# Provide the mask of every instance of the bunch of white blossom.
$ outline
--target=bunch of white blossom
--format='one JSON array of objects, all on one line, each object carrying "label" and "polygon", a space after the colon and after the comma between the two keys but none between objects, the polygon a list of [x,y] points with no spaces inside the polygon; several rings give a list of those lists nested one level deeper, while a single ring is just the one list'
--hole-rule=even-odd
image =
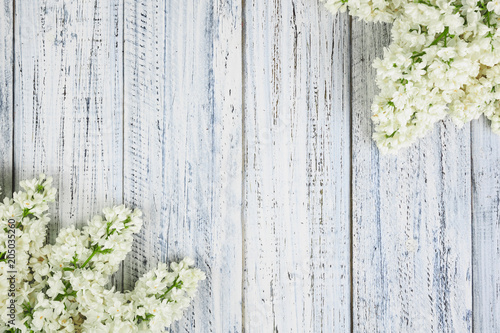
[{"label": "bunch of white blossom", "polygon": [[332,12],[343,11],[348,8],[352,14],[368,21],[392,22],[392,44],[384,50],[384,59],[375,59],[374,66],[377,70],[377,84],[380,89],[379,95],[375,97],[372,109],[372,118],[375,124],[375,132],[373,137],[382,152],[393,152],[400,148],[408,146],[431,130],[435,123],[449,115],[457,125],[461,126],[465,123],[483,114],[491,120],[493,131],[500,135],[500,1],[476,0],[398,0],[394,1],[376,0],[323,0]]},{"label": "bunch of white blossom", "polygon": [[[195,293],[198,282],[205,279],[205,273],[192,267],[194,263],[192,259],[187,258],[178,263],[171,263],[170,268],[161,262],[157,269],[148,273],[139,279],[134,290],[123,293],[104,288],[112,274],[117,271],[120,263],[131,249],[134,234],[140,230],[142,223],[140,210],[132,210],[122,205],[104,209],[103,216],[94,216],[82,230],[69,227],[60,231],[55,244],[44,246],[48,217],[48,203],[55,200],[56,189],[51,186],[52,178],[41,174],[38,179],[20,182],[21,191],[13,194],[13,199],[6,198],[0,205],[0,332],[161,332],[174,321],[180,319]],[[14,271],[15,281],[8,281]]]}]

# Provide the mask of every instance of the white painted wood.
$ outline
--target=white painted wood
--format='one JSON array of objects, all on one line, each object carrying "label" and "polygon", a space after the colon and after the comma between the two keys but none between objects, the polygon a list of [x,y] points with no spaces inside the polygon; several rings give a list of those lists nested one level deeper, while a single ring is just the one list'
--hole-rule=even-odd
[{"label": "white painted wood", "polygon": [[500,161],[500,137],[492,132],[487,120],[483,118],[472,123],[472,156],[473,214],[473,261],[474,311],[473,315],[474,321],[474,332],[500,332],[500,266],[499,262],[500,254],[500,228],[499,224],[500,218],[500,173],[499,169]]},{"label": "white painted wood", "polygon": [[348,332],[350,328],[350,255],[349,190],[350,157],[349,142],[349,18],[345,15],[335,18],[316,1],[246,1],[245,12],[244,57],[245,157],[244,238],[244,332]]},{"label": "white painted wood", "polygon": [[54,241],[60,228],[75,224],[80,227],[95,213],[99,213],[102,208],[122,201],[122,37],[122,7],[119,0],[103,2],[80,0],[62,1],[50,0],[41,2],[35,1],[18,2],[16,6],[15,35],[16,68],[15,75],[15,181],[30,178],[42,171],[53,177],[59,191],[55,205],[51,209],[50,240]]},{"label": "white painted wood", "polygon": [[192,307],[183,319],[171,329],[175,332],[241,332],[242,235],[241,230],[242,165],[241,18],[241,1],[158,0],[150,2],[127,0],[125,4],[125,125],[124,185],[125,202],[142,208],[146,224],[138,237],[125,268],[125,282],[129,288],[137,278],[160,261],[171,261],[190,255],[196,260],[196,266],[206,272],[208,279],[200,284],[199,292]]},{"label": "white painted wood", "polygon": [[[334,17],[315,0],[207,0],[17,1],[15,12],[12,0],[4,0],[0,9],[0,185],[10,194],[13,173],[17,182],[43,171],[52,176],[61,192],[52,214],[51,241],[62,226],[81,225],[104,206],[124,201],[143,210],[146,223],[125,266],[118,276],[118,287],[131,288],[138,277],[161,261],[173,261],[189,254],[208,276],[186,317],[171,329],[175,332],[471,332],[495,332],[500,330],[498,243],[500,139],[490,131],[484,120],[458,130],[449,120],[437,126],[433,133],[396,157],[380,156],[371,138],[370,106],[376,90],[371,62],[389,42],[389,27],[352,21],[352,56],[351,51],[351,22],[346,14]],[[352,171],[352,221],[350,215]],[[352,222],[352,267],[350,247]],[[353,304],[351,308],[351,267]],[[16,54],[13,73],[13,46]],[[352,139],[350,133],[352,104]]]},{"label": "white painted wood", "polygon": [[13,14],[13,0],[2,0],[0,3],[0,189],[0,193],[3,195],[11,196],[12,192],[13,158],[12,159],[13,149],[13,30],[14,17]]},{"label": "white painted wood", "polygon": [[470,133],[469,125],[459,130],[449,121],[438,124],[432,134],[396,156],[380,156],[371,138],[372,130],[370,105],[375,92],[375,71],[371,66],[373,59],[382,54],[382,47],[388,45],[390,33],[387,26],[361,23],[353,20],[352,32],[353,106],[352,149],[353,199],[353,331],[358,332],[470,332],[472,327],[471,206]]}]

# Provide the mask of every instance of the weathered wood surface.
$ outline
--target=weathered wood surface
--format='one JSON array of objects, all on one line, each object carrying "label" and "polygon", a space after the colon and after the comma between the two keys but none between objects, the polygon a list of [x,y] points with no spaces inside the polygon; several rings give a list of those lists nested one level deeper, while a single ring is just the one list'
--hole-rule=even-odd
[{"label": "weathered wood surface", "polygon": [[439,124],[429,136],[395,156],[380,156],[371,138],[372,130],[370,105],[375,92],[375,71],[371,66],[373,59],[382,54],[382,47],[388,45],[390,35],[388,26],[361,23],[353,19],[352,34],[352,110],[353,124],[352,128],[353,254],[353,329],[357,332],[470,332],[472,327],[471,165],[470,146],[470,126],[458,130],[449,120]]},{"label": "weathered wood surface", "polygon": [[54,241],[60,228],[74,224],[81,226],[95,213],[99,213],[103,207],[122,201],[122,90],[122,8],[120,1],[92,2],[83,0],[59,1],[40,1],[17,3],[15,26],[15,136],[14,173],[16,181],[34,176],[41,172],[53,176],[55,185],[59,189],[56,203],[51,209],[52,222],[49,229],[50,239]]},{"label": "weathered wood surface", "polygon": [[117,277],[118,288],[131,288],[136,279],[159,261],[171,261],[190,254],[208,276],[187,316],[171,329],[176,332],[470,332],[495,332],[500,330],[499,277],[500,138],[492,133],[484,119],[458,130],[449,120],[437,126],[431,135],[396,156],[380,156],[371,139],[370,103],[376,90],[371,62],[389,42],[388,26],[361,23],[344,15],[333,17],[315,0],[142,1],[136,0],[88,1],[80,0],[32,2],[5,0],[0,8],[0,186],[10,195],[12,182],[44,172],[53,176],[60,192],[52,214],[51,241],[61,227],[82,223],[109,204],[124,202],[144,210],[145,225],[124,268]]},{"label": "weathered wood surface", "polygon": [[13,105],[14,101],[13,96],[13,68],[14,60],[13,43],[14,25],[13,0],[2,0],[0,3],[0,191],[1,195],[11,195],[12,189],[13,159]]},{"label": "weathered wood surface", "polygon": [[474,331],[479,332],[500,332],[500,326],[500,224],[500,136],[492,133],[488,122],[483,118],[472,123],[472,161],[473,225],[473,277]]},{"label": "weathered wood surface", "polygon": [[342,332],[350,331],[350,264],[349,185],[350,160],[349,139],[349,75],[343,75],[349,72],[349,18],[345,15],[334,18],[316,1],[259,1],[246,1],[245,11],[244,58],[245,151],[244,252],[244,329],[248,332]]},{"label": "weathered wood surface", "polygon": [[196,266],[206,272],[208,279],[202,283],[194,305],[183,319],[172,328],[176,332],[241,332],[242,265],[241,199],[242,195],[242,129],[241,1],[175,1],[161,0],[148,2],[127,0],[125,4],[125,73],[124,184],[125,202],[142,208],[146,223],[134,246],[130,261],[125,266],[125,284],[129,288],[135,280],[159,261],[171,261],[186,256],[196,258]]}]

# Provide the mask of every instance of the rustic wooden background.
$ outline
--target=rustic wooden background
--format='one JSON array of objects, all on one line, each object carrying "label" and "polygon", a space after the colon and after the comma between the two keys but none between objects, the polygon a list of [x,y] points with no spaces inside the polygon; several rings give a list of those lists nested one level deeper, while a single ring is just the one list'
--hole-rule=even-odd
[{"label": "rustic wooden background", "polygon": [[124,202],[144,210],[146,223],[128,259],[114,280],[119,288],[130,289],[137,278],[157,263],[190,255],[209,276],[184,319],[172,327],[172,332],[483,332],[500,332],[500,137],[493,134],[483,118],[459,129],[448,120],[438,125],[431,134],[397,156],[380,156],[371,138],[370,104],[376,91],[371,63],[390,41],[390,27],[351,20],[346,14],[333,17],[315,0],[50,0],[30,1],[0,0],[0,185],[8,195],[17,181],[44,172],[54,177],[59,191],[57,203],[52,210],[51,241],[60,228],[75,223],[80,226],[107,205]]}]

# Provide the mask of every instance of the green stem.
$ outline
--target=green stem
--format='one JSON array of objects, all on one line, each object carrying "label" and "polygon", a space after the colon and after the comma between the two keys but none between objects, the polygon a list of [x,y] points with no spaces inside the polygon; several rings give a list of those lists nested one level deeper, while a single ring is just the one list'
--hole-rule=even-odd
[{"label": "green stem", "polygon": [[82,265],[80,268],[84,268],[89,262],[93,257],[99,250],[99,249],[98,245],[93,251],[92,253]]},{"label": "green stem", "polygon": [[166,290],[166,291],[162,296],[162,297],[167,296],[165,295],[177,286],[177,282],[176,282],[178,278],[177,276],[176,281],[174,281],[174,284]]},{"label": "green stem", "polygon": [[385,135],[386,138],[390,138],[394,137],[394,136],[397,132],[397,130],[395,131],[390,135],[385,134],[387,135]]},{"label": "green stem", "polygon": [[163,294],[158,297],[158,298],[162,298],[162,299],[166,297],[166,293],[167,295],[171,290],[175,288],[179,288],[182,284],[182,282],[181,280],[179,284],[178,281],[178,280],[180,276],[178,275],[174,281],[172,286],[167,289]]},{"label": "green stem", "polygon": [[[449,31],[449,27],[445,27],[444,31],[428,46],[438,45],[437,44],[443,37],[447,36]],[[445,47],[446,45],[446,38],[445,40]]]}]

